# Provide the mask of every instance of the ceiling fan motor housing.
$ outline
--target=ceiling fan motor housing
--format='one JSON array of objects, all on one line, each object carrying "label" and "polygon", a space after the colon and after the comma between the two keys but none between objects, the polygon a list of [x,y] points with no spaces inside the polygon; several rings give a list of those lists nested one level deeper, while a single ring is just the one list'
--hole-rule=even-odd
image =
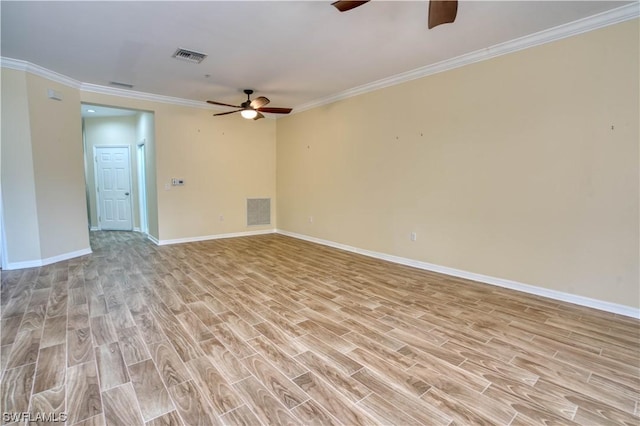
[{"label": "ceiling fan motor housing", "polygon": [[249,108],[254,109],[249,105],[251,104],[250,95],[253,94],[254,91],[250,89],[245,89],[244,92],[247,96],[247,100],[241,104],[242,107],[246,109],[247,108]]}]

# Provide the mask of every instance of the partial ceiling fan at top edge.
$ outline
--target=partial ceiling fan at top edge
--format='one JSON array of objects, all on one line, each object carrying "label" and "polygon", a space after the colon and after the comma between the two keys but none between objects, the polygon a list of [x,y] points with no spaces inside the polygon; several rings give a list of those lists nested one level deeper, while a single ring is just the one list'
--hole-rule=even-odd
[{"label": "partial ceiling fan at top edge", "polygon": [[[453,23],[457,15],[458,4],[458,0],[430,0],[429,4],[428,19],[428,28],[431,29],[439,25],[447,23]],[[339,0],[331,4],[341,12],[345,12],[363,5],[370,0],[360,1]]]}]

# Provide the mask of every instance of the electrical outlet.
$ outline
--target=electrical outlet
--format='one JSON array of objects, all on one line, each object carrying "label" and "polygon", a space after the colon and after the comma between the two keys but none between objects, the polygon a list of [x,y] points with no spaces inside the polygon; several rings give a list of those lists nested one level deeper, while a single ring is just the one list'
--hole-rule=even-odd
[{"label": "electrical outlet", "polygon": [[169,183],[165,183],[164,188],[166,191],[170,190],[170,185]]},{"label": "electrical outlet", "polygon": [[417,239],[417,233],[415,232],[411,232],[410,236],[410,240],[412,241],[416,241]]},{"label": "electrical outlet", "polygon": [[313,216],[309,216],[308,218],[308,222],[311,223],[313,223]]},{"label": "electrical outlet", "polygon": [[224,221],[224,217],[221,213],[221,215],[219,215],[219,221],[222,221],[220,222]]}]

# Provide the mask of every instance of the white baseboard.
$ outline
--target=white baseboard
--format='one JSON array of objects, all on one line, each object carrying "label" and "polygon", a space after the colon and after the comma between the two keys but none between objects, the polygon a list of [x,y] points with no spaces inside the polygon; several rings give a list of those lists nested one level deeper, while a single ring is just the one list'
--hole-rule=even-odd
[{"label": "white baseboard", "polygon": [[[99,227],[95,226],[91,226],[90,229],[90,231],[99,231],[102,229]],[[134,227],[132,230],[132,232],[143,232],[141,228],[139,227]]]},{"label": "white baseboard", "polygon": [[153,242],[160,246],[165,245],[178,244],[182,243],[195,242],[219,239],[240,237],[260,235],[276,233],[276,229],[268,229],[266,230],[241,232],[211,235],[176,239],[164,240],[158,240],[150,238]]},{"label": "white baseboard", "polygon": [[51,264],[86,255],[91,254],[92,250],[89,248],[84,249],[59,255],[44,259],[40,259],[28,261],[16,262],[9,262],[6,266],[6,270],[10,270],[30,268],[45,266]]},{"label": "white baseboard", "polygon": [[276,232],[283,235],[363,255],[404,265],[466,279],[515,290],[556,300],[596,309],[629,317],[640,319],[640,309],[628,306],[572,294],[508,280],[429,263],[359,248],[331,241],[277,229]]},{"label": "white baseboard", "polygon": [[7,262],[4,269],[7,270],[25,269],[30,268],[38,267],[42,266],[42,260],[37,259],[39,260],[24,261],[18,262]]},{"label": "white baseboard", "polygon": [[160,244],[159,240],[150,234],[147,234],[147,238],[155,244],[157,245],[161,245]]}]

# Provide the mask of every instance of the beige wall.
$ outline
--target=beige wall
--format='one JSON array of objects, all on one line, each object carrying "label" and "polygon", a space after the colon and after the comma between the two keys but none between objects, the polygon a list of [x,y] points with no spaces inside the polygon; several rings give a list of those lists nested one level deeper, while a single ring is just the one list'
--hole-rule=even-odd
[{"label": "beige wall", "polygon": [[[90,249],[85,211],[85,201],[81,130],[78,108],[80,91],[33,75],[11,70],[3,70],[2,115],[2,184],[7,256],[8,263],[36,262]],[[48,99],[48,89],[53,89],[62,94],[63,101]]]},{"label": "beige wall", "polygon": [[85,152],[87,168],[86,176],[89,202],[90,224],[92,228],[98,228],[98,217],[97,213],[94,152],[95,146],[125,145],[129,147],[131,178],[132,216],[133,228],[139,228],[140,224],[139,217],[138,187],[137,152],[137,143],[141,140],[137,138],[138,117],[133,115],[118,117],[106,117],[84,118]]},{"label": "beige wall", "polygon": [[2,68],[1,117],[1,148],[2,152],[1,177],[3,203],[4,229],[6,244],[6,258],[9,263],[27,262],[40,258],[40,242],[33,165],[26,73]]},{"label": "beige wall", "polygon": [[[280,229],[381,252],[634,307],[640,306],[638,237],[640,233],[638,27],[636,20],[338,102],[278,120],[246,121],[236,115],[214,118],[209,110],[79,91],[21,71],[2,69],[2,191],[8,259],[12,263],[42,259],[88,248],[88,240],[79,107],[80,101],[144,111],[135,120],[136,140],[147,139],[149,233],[159,241],[275,228],[276,202],[272,206],[272,226],[246,227],[245,203],[246,197],[276,197]],[[62,102],[46,99],[48,87],[64,93]],[[173,177],[186,179],[186,186],[164,188]],[[410,232],[417,232],[418,241],[410,242]]]},{"label": "beige wall", "polygon": [[[277,131],[278,228],[338,243],[634,307],[640,306],[639,272],[639,153],[638,20],[635,20],[334,103],[278,120]],[[410,232],[417,232],[417,242],[410,241]]]},{"label": "beige wall", "polygon": [[[125,98],[110,95],[82,92],[82,102],[134,109],[152,111],[154,115],[155,168],[156,190],[149,198],[157,197],[157,219],[152,217],[153,211],[149,210],[150,234],[162,241],[222,234],[271,229],[275,227],[275,120],[246,121],[238,115],[219,117],[213,117],[211,110]],[[247,227],[246,222],[246,197],[270,197],[274,200],[272,209],[272,225]],[[182,178],[186,182],[184,186],[164,188],[174,178]],[[153,234],[154,223],[157,223],[157,235]]]},{"label": "beige wall", "polygon": [[[45,259],[63,254],[89,249],[88,228],[85,207],[84,165],[82,153],[81,122],[78,111],[80,100],[79,91],[28,73],[27,78],[29,97],[29,112],[31,120],[31,137],[41,248],[41,256]],[[63,95],[63,101],[48,99],[47,89],[54,89]]]}]

